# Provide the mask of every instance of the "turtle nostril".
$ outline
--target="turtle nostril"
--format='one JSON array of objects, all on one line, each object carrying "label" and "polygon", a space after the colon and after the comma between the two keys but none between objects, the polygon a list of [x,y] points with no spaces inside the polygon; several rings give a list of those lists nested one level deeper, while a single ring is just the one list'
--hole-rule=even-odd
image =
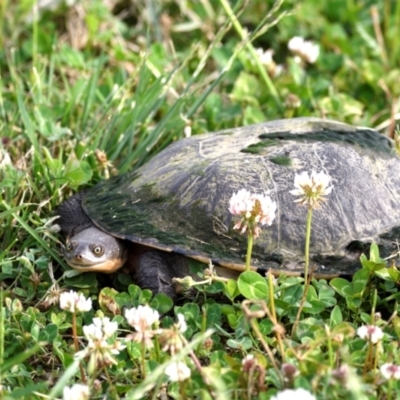
[{"label": "turtle nostril", "polygon": [[76,254],[75,257],[76,259],[81,260],[83,258],[81,254]]}]

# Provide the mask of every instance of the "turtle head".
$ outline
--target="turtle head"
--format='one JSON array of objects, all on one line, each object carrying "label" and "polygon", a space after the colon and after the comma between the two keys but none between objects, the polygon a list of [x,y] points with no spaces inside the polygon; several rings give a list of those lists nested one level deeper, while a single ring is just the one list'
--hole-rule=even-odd
[{"label": "turtle head", "polygon": [[67,239],[64,249],[64,256],[68,265],[76,270],[86,272],[93,272],[112,273],[121,268],[127,260],[127,251],[126,247],[122,241],[94,227],[90,227]]}]

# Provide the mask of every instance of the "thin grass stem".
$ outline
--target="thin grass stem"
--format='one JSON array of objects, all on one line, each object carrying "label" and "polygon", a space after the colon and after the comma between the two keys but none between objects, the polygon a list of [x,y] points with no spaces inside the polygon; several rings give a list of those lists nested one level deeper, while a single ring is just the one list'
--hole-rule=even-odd
[{"label": "thin grass stem", "polygon": [[[75,351],[77,353],[79,350],[79,346],[77,333],[76,312],[72,313],[72,327],[73,339]],[[79,366],[81,377],[82,383],[86,384],[86,379],[84,370],[81,362],[80,361]]]},{"label": "thin grass stem", "polygon": [[[279,96],[278,92],[276,88],[261,62],[252,44],[249,41],[245,46],[249,52],[256,65],[263,80],[274,100],[279,109],[283,109],[282,103]],[[241,39],[245,40],[247,36],[246,32],[243,28],[238,19],[235,15],[228,1],[226,0],[220,0],[221,4],[231,21],[235,29],[238,33]]]}]

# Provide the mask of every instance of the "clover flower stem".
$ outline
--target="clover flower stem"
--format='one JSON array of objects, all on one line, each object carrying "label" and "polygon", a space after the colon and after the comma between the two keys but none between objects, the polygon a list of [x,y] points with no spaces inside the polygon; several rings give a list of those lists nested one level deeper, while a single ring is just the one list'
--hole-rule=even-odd
[{"label": "clover flower stem", "polygon": [[[380,349],[380,342],[378,341],[375,347],[373,341],[370,336],[368,343],[368,350],[366,359],[364,364],[364,368],[363,373],[365,377],[369,370],[377,370],[378,366],[378,361]],[[371,312],[371,323],[375,325],[375,312],[377,301],[377,290],[375,290],[373,294],[373,302]]]},{"label": "clover flower stem", "polygon": [[141,361],[142,375],[143,381],[146,377],[146,370],[145,359],[146,345],[145,341],[142,341],[141,346]]},{"label": "clover flower stem", "polygon": [[180,397],[182,400],[186,400],[187,399],[185,387],[186,387],[186,380],[185,380],[181,382],[179,382],[180,388]]},{"label": "clover flower stem", "polygon": [[[202,312],[201,329],[201,333],[204,334],[206,332],[207,328],[207,315],[205,307],[202,307]],[[199,344],[196,350],[198,354],[201,350],[203,346],[203,342],[199,342]],[[182,335],[181,336],[182,338]]]},{"label": "clover flower stem", "polygon": [[[265,339],[263,334],[262,334],[257,321],[256,318],[250,318],[249,321],[251,327],[256,336],[264,348],[264,349],[268,355],[269,359],[275,370],[277,374],[277,376],[282,377],[282,374],[280,373],[280,369],[277,364],[275,356],[270,348],[268,343]],[[283,385],[283,380],[281,377],[282,383]]]},{"label": "clover flower stem", "polygon": [[373,366],[374,370],[378,370],[378,364],[380,349],[381,344],[382,343],[378,342],[375,347],[375,349],[373,361]]},{"label": "clover flower stem", "polygon": [[157,362],[161,363],[161,355],[160,344],[158,336],[156,336],[154,337],[155,349]]},{"label": "clover flower stem", "polygon": [[309,254],[310,242],[311,230],[312,212],[312,208],[311,205],[308,209],[306,225],[306,233],[305,254],[305,260],[304,277],[304,281],[306,285],[308,281],[309,261]]},{"label": "clover flower stem", "polygon": [[[276,323],[277,324],[276,312],[274,298],[274,281],[273,283],[274,278],[271,272],[268,273],[269,295],[269,305],[271,312],[271,319],[275,326]],[[285,356],[284,347],[283,345],[281,333],[276,328],[275,333],[278,344],[279,349],[281,354],[282,362],[285,362]]]},{"label": "clover flower stem", "polygon": [[368,341],[368,346],[367,355],[364,363],[363,376],[365,377],[370,370],[372,369],[373,353],[373,344],[371,340]]},{"label": "clover flower stem", "polygon": [[[79,350],[79,346],[77,333],[76,314],[74,311],[72,314],[72,331],[74,344],[75,352],[77,353]],[[82,382],[84,384],[86,384],[86,379],[82,364],[80,361],[79,365]]]},{"label": "clover flower stem", "polygon": [[253,243],[253,236],[250,232],[248,235],[248,242],[246,258],[246,271],[249,271],[250,269],[251,258]]},{"label": "clover flower stem", "polygon": [[[107,367],[103,367],[104,372],[106,376],[108,382],[110,386],[110,389],[114,389],[115,390],[114,386],[109,373]],[[114,390],[110,390],[112,394],[112,392]]]},{"label": "clover flower stem", "polygon": [[296,316],[295,321],[292,327],[291,336],[293,336],[295,332],[300,321],[301,314],[303,309],[306,298],[307,293],[310,282],[308,280],[304,282],[306,283],[305,284],[302,297],[300,301],[300,303],[298,311]]},{"label": "clover flower stem", "polygon": [[[212,282],[220,282],[227,283],[229,280],[229,278],[227,278],[216,276],[212,276]],[[211,282],[207,282],[205,283],[209,283]]]},{"label": "clover flower stem", "polygon": [[331,332],[329,326],[327,326],[326,324],[325,329],[327,336],[327,342],[329,358],[329,363],[331,368],[333,369],[334,367],[334,355],[333,351],[332,344]]},{"label": "clover flower stem", "polygon": [[394,379],[392,378],[393,379],[389,379],[388,384],[388,390],[386,400],[391,400],[392,398],[392,394],[394,387],[393,388],[394,383]]}]

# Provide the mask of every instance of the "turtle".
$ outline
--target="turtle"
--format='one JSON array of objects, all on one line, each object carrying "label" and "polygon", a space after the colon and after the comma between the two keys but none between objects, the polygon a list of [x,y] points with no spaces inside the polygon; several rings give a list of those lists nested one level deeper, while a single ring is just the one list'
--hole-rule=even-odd
[{"label": "turtle", "polygon": [[128,173],[115,176],[69,198],[58,207],[59,225],[66,238],[65,257],[68,264],[76,270],[112,273],[127,264],[134,273],[136,282],[140,287],[152,290],[153,294],[160,292],[174,298],[178,292],[174,278],[181,278],[189,274],[188,260],[195,259],[206,264],[210,261],[223,270],[244,271],[247,245],[247,238],[232,228],[236,220],[228,211],[231,195],[243,188],[251,192],[268,194],[277,204],[276,217],[272,225],[262,230],[253,247],[251,269],[261,273],[271,271],[276,274],[301,275],[304,267],[306,208],[297,206],[291,193],[296,174],[306,171],[322,171],[330,176],[334,187],[327,200],[313,215],[310,249],[310,258],[314,276],[329,277],[354,273],[360,266],[360,257],[374,241],[380,246],[381,256],[388,256],[396,250],[396,242],[400,237],[400,158],[391,139],[370,128],[356,127],[336,121],[306,117],[271,121],[254,125],[197,135],[174,142],[142,166]]}]

